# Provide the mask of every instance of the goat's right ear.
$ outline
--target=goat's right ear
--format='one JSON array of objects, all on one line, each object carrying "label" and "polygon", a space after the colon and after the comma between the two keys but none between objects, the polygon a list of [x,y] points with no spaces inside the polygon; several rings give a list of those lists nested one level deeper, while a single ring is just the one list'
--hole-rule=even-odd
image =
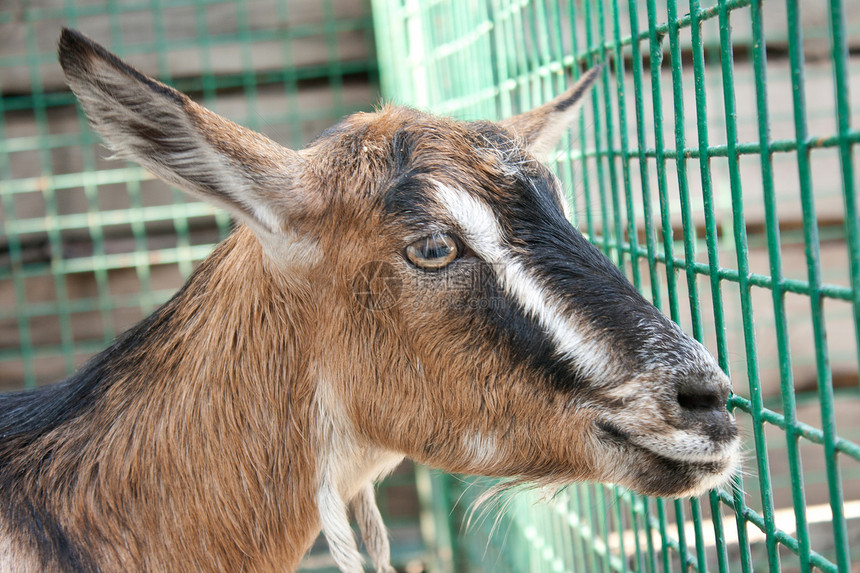
[{"label": "goat's right ear", "polygon": [[503,120],[498,122],[524,141],[528,150],[543,162],[560,140],[562,136],[577,115],[586,94],[597,79],[603,66],[598,65],[585,72],[573,86],[552,100],[540,106],[515,116]]},{"label": "goat's right ear", "polygon": [[164,180],[208,201],[226,208],[258,232],[280,233],[285,231],[290,214],[300,209],[304,199],[289,192],[300,187],[296,181],[301,170],[301,159],[298,153],[284,148],[264,136],[233,123],[196,104],[185,95],[142,74],[99,45],[77,31],[64,29],[59,40],[59,58],[69,85],[78,98],[92,124],[116,156],[133,160]]}]

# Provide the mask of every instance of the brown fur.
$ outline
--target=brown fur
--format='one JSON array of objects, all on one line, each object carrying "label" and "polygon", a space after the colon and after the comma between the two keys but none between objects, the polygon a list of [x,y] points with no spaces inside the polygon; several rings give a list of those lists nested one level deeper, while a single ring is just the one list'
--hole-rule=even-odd
[{"label": "brown fur", "polygon": [[[313,414],[313,388],[297,356],[308,351],[304,345],[310,325],[301,309],[307,286],[300,281],[283,282],[264,270],[260,245],[247,229],[239,229],[199,268],[182,293],[168,304],[166,323],[153,325],[153,335],[130,357],[127,375],[115,381],[94,410],[47,434],[13,462],[25,468],[40,468],[40,474],[27,477],[21,484],[45,499],[73,541],[90,548],[105,570],[192,571],[280,571],[294,568],[319,529],[313,501],[316,444],[307,431]],[[36,463],[46,450],[53,452],[48,464]],[[253,276],[254,280],[236,281],[235,276]]]}]

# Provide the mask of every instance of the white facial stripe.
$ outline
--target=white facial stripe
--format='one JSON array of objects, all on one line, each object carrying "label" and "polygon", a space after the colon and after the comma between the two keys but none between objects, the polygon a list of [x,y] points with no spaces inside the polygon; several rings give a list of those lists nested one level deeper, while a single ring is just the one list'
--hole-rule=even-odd
[{"label": "white facial stripe", "polygon": [[502,243],[501,234],[497,220],[492,211],[483,203],[472,195],[445,185],[437,184],[438,198],[465,233],[472,247],[483,257],[485,261],[493,265],[507,262],[508,254]]},{"label": "white facial stripe", "polygon": [[512,254],[504,245],[499,224],[492,210],[477,198],[465,192],[445,185],[437,184],[438,198],[457,223],[471,247],[495,270],[504,291],[520,304],[529,315],[536,319],[555,344],[558,355],[573,362],[584,376],[598,380],[608,373],[611,362],[602,346],[582,335],[573,316],[564,312],[552,300],[540,283]]}]

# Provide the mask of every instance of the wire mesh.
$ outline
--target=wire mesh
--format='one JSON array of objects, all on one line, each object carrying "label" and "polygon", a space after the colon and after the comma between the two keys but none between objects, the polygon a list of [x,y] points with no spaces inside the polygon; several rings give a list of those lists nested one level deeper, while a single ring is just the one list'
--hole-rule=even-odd
[{"label": "wire mesh", "polygon": [[[860,76],[860,4],[854,0],[647,0],[553,1],[549,0],[373,1],[383,89],[386,98],[464,119],[495,119],[528,109],[558,94],[587,67],[607,61],[580,119],[549,161],[570,192],[574,224],[624,270],[636,286],[688,332],[706,344],[733,379],[734,393],[729,404],[744,429],[748,457],[732,491],[718,490],[704,498],[678,501],[646,498],[613,486],[574,485],[540,503],[543,492],[523,492],[472,513],[467,509],[483,490],[482,483],[436,474],[432,478],[443,517],[440,549],[451,557],[442,566],[474,571],[850,571],[860,567],[860,438],[858,364],[860,357],[860,252],[856,181]],[[471,514],[471,528],[460,529]]]}]

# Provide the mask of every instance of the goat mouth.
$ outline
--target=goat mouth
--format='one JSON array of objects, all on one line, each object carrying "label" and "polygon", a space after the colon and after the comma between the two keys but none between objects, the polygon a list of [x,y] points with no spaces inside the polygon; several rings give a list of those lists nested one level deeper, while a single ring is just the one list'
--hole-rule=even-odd
[{"label": "goat mouth", "polygon": [[670,448],[665,450],[658,447],[659,441],[650,441],[644,437],[633,434],[609,422],[599,421],[596,425],[604,442],[612,445],[627,459],[625,463],[626,477],[618,483],[647,495],[657,495],[671,497],[697,496],[717,487],[724,486],[736,472],[739,462],[739,440],[735,439],[724,444],[714,444],[712,448],[696,452],[679,452]]},{"label": "goat mouth", "polygon": [[659,434],[642,434],[631,432],[607,421],[599,421],[595,424],[603,434],[603,438],[613,443],[631,446],[674,461],[696,463],[721,462],[734,457],[739,447],[739,440],[735,429],[723,433],[723,437],[716,439],[700,433],[677,429],[670,429]]},{"label": "goat mouth", "polygon": [[623,443],[629,442],[629,438],[627,434],[615,425],[604,421],[598,421],[596,425],[610,441],[614,442]]}]

